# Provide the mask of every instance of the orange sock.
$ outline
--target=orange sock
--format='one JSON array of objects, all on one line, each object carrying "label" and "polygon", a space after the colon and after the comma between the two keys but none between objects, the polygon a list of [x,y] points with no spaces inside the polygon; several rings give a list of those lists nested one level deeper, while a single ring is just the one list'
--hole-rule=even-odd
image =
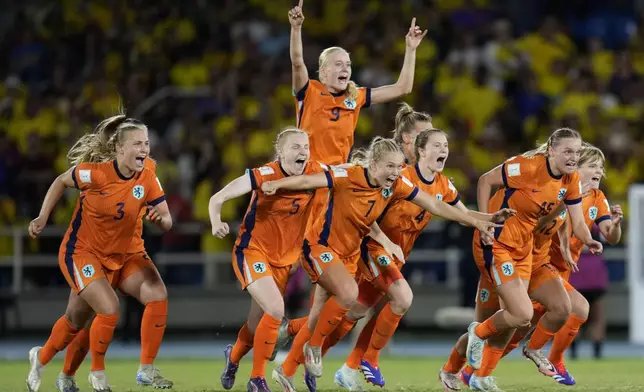
[{"label": "orange sock", "polygon": [[158,353],[164,334],[166,327],[168,300],[161,301],[152,302],[146,303],[141,325],[141,348],[140,363],[146,365],[152,365]]},{"label": "orange sock", "polygon": [[538,350],[544,347],[547,342],[553,337],[556,331],[551,331],[547,329],[543,326],[543,318],[537,325],[535,330],[533,334],[528,343],[528,349],[533,350]]},{"label": "orange sock", "polygon": [[250,332],[246,321],[239,331],[237,339],[232,349],[230,358],[232,363],[238,365],[241,359],[253,348],[254,336]]},{"label": "orange sock", "polygon": [[283,319],[277,319],[265,313],[258,324],[253,342],[254,349],[253,356],[253,368],[251,374],[251,378],[264,377],[266,365],[274,349],[278,334],[278,330]]},{"label": "orange sock", "polygon": [[97,314],[90,328],[90,341],[91,363],[91,371],[105,370],[105,355],[111,342],[115,328],[118,322],[119,316],[118,314]]},{"label": "orange sock", "polygon": [[466,361],[465,356],[460,354],[455,347],[452,350],[448,360],[446,364],[444,365],[443,370],[446,372],[454,374],[458,373],[463,367]]},{"label": "orange sock", "polygon": [[74,376],[76,372],[84,360],[89,350],[89,344],[90,338],[89,329],[85,328],[79,331],[76,336],[67,347],[66,350],[62,373],[69,376]]},{"label": "orange sock", "polygon": [[469,375],[473,374],[475,370],[468,364],[468,366],[467,364],[463,370],[463,374],[464,373],[468,375]]},{"label": "orange sock", "polygon": [[305,323],[296,336],[293,342],[291,349],[288,354],[287,357],[282,365],[283,370],[285,375],[289,377],[294,376],[299,365],[304,363],[304,357],[303,350],[304,344],[308,342],[312,334],[307,325]]},{"label": "orange sock", "polygon": [[315,347],[321,347],[325,338],[333,332],[349,309],[342,306],[336,301],[335,296],[333,296],[328,300],[327,300],[323,308],[318,321],[309,341],[309,345]]},{"label": "orange sock", "polygon": [[485,377],[491,375],[493,371],[502,357],[504,350],[500,348],[496,348],[489,346],[487,341],[484,346],[483,353],[483,357],[481,366],[476,372],[477,377]]},{"label": "orange sock", "polygon": [[375,328],[377,320],[377,316],[375,314],[363,328],[358,338],[354,348],[347,358],[346,363],[349,368],[356,370],[359,368],[360,362],[369,346],[373,332]]},{"label": "orange sock", "polygon": [[325,356],[329,349],[334,346],[344,338],[353,328],[358,320],[350,320],[343,316],[342,320],[336,328],[324,341],[322,348],[322,356]]},{"label": "orange sock", "polygon": [[572,343],[577,335],[581,326],[587,321],[584,319],[580,318],[573,314],[571,314],[565,324],[555,335],[552,347],[550,352],[549,359],[553,364],[558,364],[562,362],[564,353]]},{"label": "orange sock", "polygon": [[492,316],[485,320],[484,322],[480,323],[476,326],[474,331],[477,336],[482,339],[487,339],[492,336],[496,335],[499,332],[495,326],[494,321],[493,322],[495,316],[499,315],[503,311],[499,311]]},{"label": "orange sock", "polygon": [[384,348],[393,335],[399,323],[403,316],[403,314],[397,314],[393,312],[389,303],[388,302],[377,317],[375,328],[370,341],[369,347],[362,358],[374,366],[378,366],[378,361],[380,350]]},{"label": "orange sock", "polygon": [[57,353],[65,349],[75,337],[78,332],[78,330],[63,316],[58,319],[54,325],[48,340],[39,352],[39,359],[41,364],[45,365],[50,362]]},{"label": "orange sock", "polygon": [[293,336],[297,335],[297,334],[304,324],[305,325],[308,321],[308,316],[304,316],[306,317],[296,318],[298,319],[289,320],[288,327],[288,334],[289,336]]}]

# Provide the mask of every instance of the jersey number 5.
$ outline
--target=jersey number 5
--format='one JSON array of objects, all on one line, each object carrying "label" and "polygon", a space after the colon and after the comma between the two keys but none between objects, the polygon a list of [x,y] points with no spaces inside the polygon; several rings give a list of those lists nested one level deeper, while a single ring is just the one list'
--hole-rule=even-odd
[{"label": "jersey number 5", "polygon": [[331,116],[330,120],[335,122],[339,120],[340,116],[340,108],[338,107],[336,107],[332,109],[331,110],[332,118]]},{"label": "jersey number 5", "polygon": [[119,220],[123,219],[124,215],[124,213],[123,209],[125,205],[125,203],[124,202],[120,202],[116,204],[118,206],[117,213],[118,215],[113,218],[115,220]]},{"label": "jersey number 5", "polygon": [[292,215],[298,214],[300,206],[298,203],[300,200],[300,198],[297,198],[293,200],[292,203],[293,211],[292,209],[289,213]]}]

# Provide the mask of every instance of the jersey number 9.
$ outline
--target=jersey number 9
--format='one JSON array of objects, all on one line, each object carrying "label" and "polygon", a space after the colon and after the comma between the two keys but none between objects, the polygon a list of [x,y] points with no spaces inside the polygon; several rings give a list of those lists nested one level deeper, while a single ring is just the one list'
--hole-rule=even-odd
[{"label": "jersey number 9", "polygon": [[338,107],[334,107],[336,108],[331,109],[331,113],[332,117],[331,116],[330,120],[335,122],[339,120],[340,116],[340,108]]}]

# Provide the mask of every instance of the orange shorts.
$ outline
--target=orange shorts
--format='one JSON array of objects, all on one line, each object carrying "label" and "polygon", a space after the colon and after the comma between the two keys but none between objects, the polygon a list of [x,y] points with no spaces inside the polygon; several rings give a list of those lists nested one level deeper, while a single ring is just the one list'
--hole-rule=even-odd
[{"label": "orange shorts", "polygon": [[305,239],[303,246],[303,251],[304,261],[303,266],[313,283],[316,283],[322,274],[333,264],[343,263],[350,275],[355,277],[358,267],[358,263],[360,256],[359,252],[348,257],[342,257],[330,248],[319,244],[311,244]]},{"label": "orange shorts", "polygon": [[540,287],[545,283],[550,280],[555,279],[561,279],[560,275],[558,271],[552,264],[548,263],[543,263],[545,264],[538,265],[533,268],[528,289],[528,294]]},{"label": "orange shorts", "polygon": [[572,272],[571,270],[563,268],[560,268],[555,266],[561,278],[563,283],[566,290],[566,292],[570,292],[574,290],[576,290],[569,282],[570,276]]},{"label": "orange shorts", "polygon": [[479,237],[475,234],[472,247],[475,261],[483,277],[498,286],[502,284],[513,280],[519,278],[526,281],[530,279],[532,267],[532,253],[523,251],[515,253],[503,247],[496,242],[491,246],[486,246],[481,244]]},{"label": "orange shorts", "polygon": [[117,270],[112,270],[107,268],[103,265],[102,258],[90,252],[76,251],[68,257],[65,252],[59,253],[59,266],[66,280],[72,289],[77,293],[79,293],[92,282],[104,277],[113,288],[117,288],[120,283],[138,271],[144,268],[156,268],[151,260],[145,251],[129,254],[122,255],[122,267]]},{"label": "orange shorts", "polygon": [[402,263],[389,254],[380,244],[370,239],[366,239],[362,242],[361,247],[359,267],[362,279],[372,283],[379,291],[387,292],[391,284],[396,281],[403,278],[401,271]]},{"label": "orange shorts", "polygon": [[233,269],[244,290],[253,282],[263,277],[272,276],[282,295],[284,295],[293,265],[281,266],[275,266],[266,261],[270,259],[261,251],[247,248],[243,249],[235,247],[233,253]]},{"label": "orange shorts", "polygon": [[373,308],[385,295],[386,291],[382,290],[375,282],[374,280],[370,281],[366,279],[362,273],[359,273],[359,276],[357,280],[359,292],[357,302],[364,306],[368,308]]},{"label": "orange shorts", "polygon": [[479,280],[477,292],[476,305],[481,308],[490,309],[500,309],[500,303],[498,295],[496,291],[496,287],[492,281],[485,278],[482,274]]}]

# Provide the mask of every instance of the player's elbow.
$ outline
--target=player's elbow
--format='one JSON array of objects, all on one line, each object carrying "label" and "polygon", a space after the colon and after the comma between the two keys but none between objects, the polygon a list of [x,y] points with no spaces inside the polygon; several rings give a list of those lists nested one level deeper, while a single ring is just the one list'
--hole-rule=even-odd
[{"label": "player's elbow", "polygon": [[160,225],[162,230],[167,231],[171,230],[171,229],[173,225],[173,221],[171,215],[168,213],[167,215],[163,217],[162,221],[162,225]]},{"label": "player's elbow", "polygon": [[398,83],[397,88],[397,92],[399,96],[402,96],[407,95],[411,93],[413,89],[413,84],[411,83]]}]

